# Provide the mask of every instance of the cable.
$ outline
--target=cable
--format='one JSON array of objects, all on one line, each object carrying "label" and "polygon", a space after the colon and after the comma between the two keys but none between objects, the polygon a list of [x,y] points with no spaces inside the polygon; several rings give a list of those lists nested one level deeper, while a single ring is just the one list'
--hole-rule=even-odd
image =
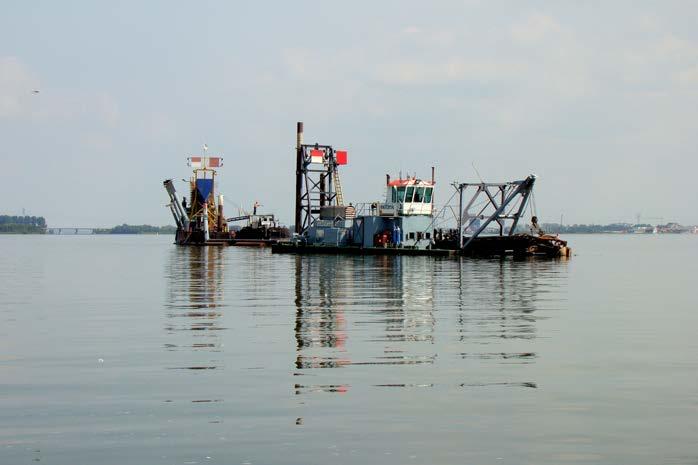
[{"label": "cable", "polygon": [[535,199],[535,194],[533,190],[531,190],[531,196],[532,212],[532,216],[536,216],[537,218],[537,211]]},{"label": "cable", "polygon": [[426,233],[428,230],[432,228],[436,220],[445,210],[449,205],[455,194],[460,192],[456,190],[448,200],[444,206],[437,214],[422,232],[422,233]]}]

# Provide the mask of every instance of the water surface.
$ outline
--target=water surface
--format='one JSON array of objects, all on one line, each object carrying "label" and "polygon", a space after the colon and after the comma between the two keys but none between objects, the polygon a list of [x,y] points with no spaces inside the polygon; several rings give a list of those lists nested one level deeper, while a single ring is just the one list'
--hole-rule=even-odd
[{"label": "water surface", "polygon": [[698,236],[569,236],[576,255],[570,260],[460,260],[408,257],[272,256],[267,249],[175,247],[169,237],[50,236],[0,236],[0,464],[45,463],[58,464],[241,464],[408,463],[423,464],[698,463],[698,344],[695,282],[698,269]]}]

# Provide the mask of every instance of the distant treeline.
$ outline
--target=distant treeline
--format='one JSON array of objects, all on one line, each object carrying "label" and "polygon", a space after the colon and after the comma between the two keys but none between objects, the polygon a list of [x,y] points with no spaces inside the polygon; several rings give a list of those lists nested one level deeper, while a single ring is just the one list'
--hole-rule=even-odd
[{"label": "distant treeline", "polygon": [[0,233],[23,234],[44,234],[46,231],[46,222],[44,217],[28,216],[20,216],[0,215]]},{"label": "distant treeline", "polygon": [[[561,225],[558,223],[542,223],[541,228],[545,233],[554,234],[593,234],[616,233],[628,233],[633,232],[639,228],[653,228],[648,224],[637,224],[633,225],[625,223],[617,223],[601,225],[602,224],[583,224]],[[530,233],[530,226],[519,224],[516,229],[516,233]]]},{"label": "distant treeline", "polygon": [[95,229],[94,234],[173,234],[177,231],[175,226],[163,226],[141,225],[133,225],[124,224],[111,228]]},{"label": "distant treeline", "polygon": [[604,233],[627,233],[639,227],[652,227],[648,224],[633,225],[624,223],[618,223],[602,225],[598,224],[584,224],[562,225],[553,223],[545,224],[542,225],[543,230],[550,233],[574,234],[575,233],[583,234]]}]

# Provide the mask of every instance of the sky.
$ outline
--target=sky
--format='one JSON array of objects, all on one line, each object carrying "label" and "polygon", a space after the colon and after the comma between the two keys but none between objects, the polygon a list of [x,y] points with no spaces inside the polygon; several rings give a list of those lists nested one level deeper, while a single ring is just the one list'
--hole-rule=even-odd
[{"label": "sky", "polygon": [[239,206],[248,209],[257,200],[287,224],[293,219],[296,121],[305,122],[305,140],[349,151],[349,164],[341,169],[345,200],[359,203],[383,198],[385,174],[412,173],[428,179],[431,165],[436,167],[437,201],[451,197],[452,183],[478,180],[474,167],[486,181],[514,180],[536,173],[536,212],[543,222],[586,223],[634,222],[640,213],[642,222],[698,224],[696,187],[698,132],[698,1],[351,1],[238,2],[180,1],[32,1],[4,2],[0,28],[0,213],[44,216],[50,226],[104,227],[123,223],[172,224],[162,180],[189,178],[186,157],[200,154],[204,142],[212,155],[224,156],[219,188],[226,198],[226,215],[237,215]]}]

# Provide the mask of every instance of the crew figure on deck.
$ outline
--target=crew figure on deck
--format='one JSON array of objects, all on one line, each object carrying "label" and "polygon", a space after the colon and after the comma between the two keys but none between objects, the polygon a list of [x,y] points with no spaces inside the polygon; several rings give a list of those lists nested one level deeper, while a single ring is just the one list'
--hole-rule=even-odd
[{"label": "crew figure on deck", "polygon": [[544,236],[546,234],[545,233],[539,225],[537,216],[532,216],[530,229],[532,235]]}]

